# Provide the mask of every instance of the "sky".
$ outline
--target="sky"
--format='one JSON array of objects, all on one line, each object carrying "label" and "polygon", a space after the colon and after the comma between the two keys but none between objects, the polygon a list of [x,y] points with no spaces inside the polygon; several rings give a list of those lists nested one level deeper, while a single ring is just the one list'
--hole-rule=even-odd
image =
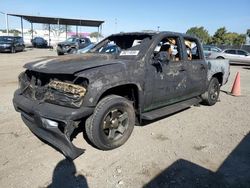
[{"label": "sky", "polygon": [[[23,14],[39,16],[44,16],[74,18],[100,20],[106,21],[104,22],[102,33],[106,36],[113,33],[148,30],[156,30],[165,31],[186,32],[190,27],[201,26],[208,30],[209,34],[213,35],[218,28],[225,26],[228,32],[236,32],[245,34],[247,29],[250,29],[250,0],[212,0],[208,1],[196,0],[176,0],[172,1],[168,0],[156,0],[152,1],[140,0],[128,0],[124,1],[114,0],[105,1],[97,0],[91,0],[87,1],[81,0],[72,0],[74,1],[65,0],[0,0],[0,12],[8,13]],[[11,29],[20,28],[20,18],[9,16],[9,28]],[[93,32],[98,30],[96,28],[84,27],[77,29],[81,32]],[[5,15],[0,13],[0,29],[5,29]],[[34,24],[34,29],[42,29],[41,24]],[[24,24],[24,28],[30,29],[30,24],[25,21]]]}]

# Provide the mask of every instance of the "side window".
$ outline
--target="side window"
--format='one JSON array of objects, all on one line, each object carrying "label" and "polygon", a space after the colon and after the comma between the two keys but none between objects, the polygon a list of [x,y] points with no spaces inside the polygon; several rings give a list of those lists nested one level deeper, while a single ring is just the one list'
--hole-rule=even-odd
[{"label": "side window", "polygon": [[192,39],[184,38],[185,48],[186,48],[185,51],[187,55],[188,60],[197,60],[202,59],[201,53],[200,53],[201,51],[197,41]]},{"label": "side window", "polygon": [[226,50],[225,53],[230,54],[236,54],[236,51],[234,50]]},{"label": "side window", "polygon": [[154,52],[154,56],[161,52],[166,52],[169,57],[170,61],[179,62],[177,61],[181,60],[180,53],[180,45],[179,41],[177,37],[166,37],[161,40],[155,48]]},{"label": "side window", "polygon": [[85,43],[85,40],[84,39],[80,39],[80,43]]},{"label": "side window", "polygon": [[238,50],[238,54],[241,55],[247,56],[246,55],[248,54],[244,51],[240,50]]}]

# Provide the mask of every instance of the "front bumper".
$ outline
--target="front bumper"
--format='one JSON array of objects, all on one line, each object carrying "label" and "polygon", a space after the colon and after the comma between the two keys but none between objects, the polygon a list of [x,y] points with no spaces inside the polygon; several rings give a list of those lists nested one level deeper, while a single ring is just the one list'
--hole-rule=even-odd
[{"label": "front bumper", "polygon": [[[35,101],[27,98],[20,94],[20,90],[17,90],[14,95],[13,102],[16,111],[20,112],[23,121],[34,134],[39,138],[46,143],[47,142],[55,148],[63,153],[67,158],[74,159],[81,155],[85,150],[78,148],[74,146],[70,139],[70,137],[73,132],[78,125],[79,119],[86,117],[93,113],[94,108],[83,107],[76,109],[60,106],[48,103],[39,103],[39,101]],[[51,124],[47,122],[53,122]]]},{"label": "front bumper", "polygon": [[69,53],[71,49],[71,47],[67,46],[57,46],[57,52],[64,53]]},{"label": "front bumper", "polygon": [[6,47],[0,46],[0,52],[11,52],[11,46]]}]

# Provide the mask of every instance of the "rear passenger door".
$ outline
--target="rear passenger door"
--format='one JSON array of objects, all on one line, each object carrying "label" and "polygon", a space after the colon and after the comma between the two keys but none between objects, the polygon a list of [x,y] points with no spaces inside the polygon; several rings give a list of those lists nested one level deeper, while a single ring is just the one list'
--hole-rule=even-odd
[{"label": "rear passenger door", "polygon": [[236,50],[230,49],[229,50],[225,50],[224,52],[225,54],[225,58],[228,59],[232,62],[238,62],[239,60],[239,58],[236,52]]},{"label": "rear passenger door", "polygon": [[198,40],[194,38],[189,37],[184,37],[183,40],[184,57],[186,66],[187,78],[188,82],[186,83],[190,85],[187,86],[187,94],[189,98],[191,98],[197,96],[201,94],[206,90],[207,76],[208,67],[203,55],[202,50],[202,48]]}]

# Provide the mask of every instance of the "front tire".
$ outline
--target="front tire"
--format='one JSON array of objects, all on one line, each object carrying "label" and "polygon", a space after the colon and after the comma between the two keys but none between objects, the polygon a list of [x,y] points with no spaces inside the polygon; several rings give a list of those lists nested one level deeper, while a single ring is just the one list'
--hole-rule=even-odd
[{"label": "front tire", "polygon": [[77,49],[73,48],[69,51],[69,54],[76,54],[77,53]]},{"label": "front tire", "polygon": [[86,121],[85,126],[87,135],[92,144],[98,148],[102,150],[109,150],[114,149],[122,145],[127,141],[131,134],[133,130],[135,122],[135,114],[133,106],[130,101],[123,97],[115,95],[109,95],[101,100],[97,105],[94,112]]},{"label": "front tire", "polygon": [[11,49],[11,53],[16,53],[16,49],[15,46],[12,46]]},{"label": "front tire", "polygon": [[60,55],[64,55],[64,53],[57,51],[57,55],[60,56]]},{"label": "front tire", "polygon": [[210,106],[214,105],[217,101],[219,97],[220,90],[220,86],[219,82],[217,78],[214,77],[210,80],[209,84],[208,89],[202,96],[203,103]]}]

